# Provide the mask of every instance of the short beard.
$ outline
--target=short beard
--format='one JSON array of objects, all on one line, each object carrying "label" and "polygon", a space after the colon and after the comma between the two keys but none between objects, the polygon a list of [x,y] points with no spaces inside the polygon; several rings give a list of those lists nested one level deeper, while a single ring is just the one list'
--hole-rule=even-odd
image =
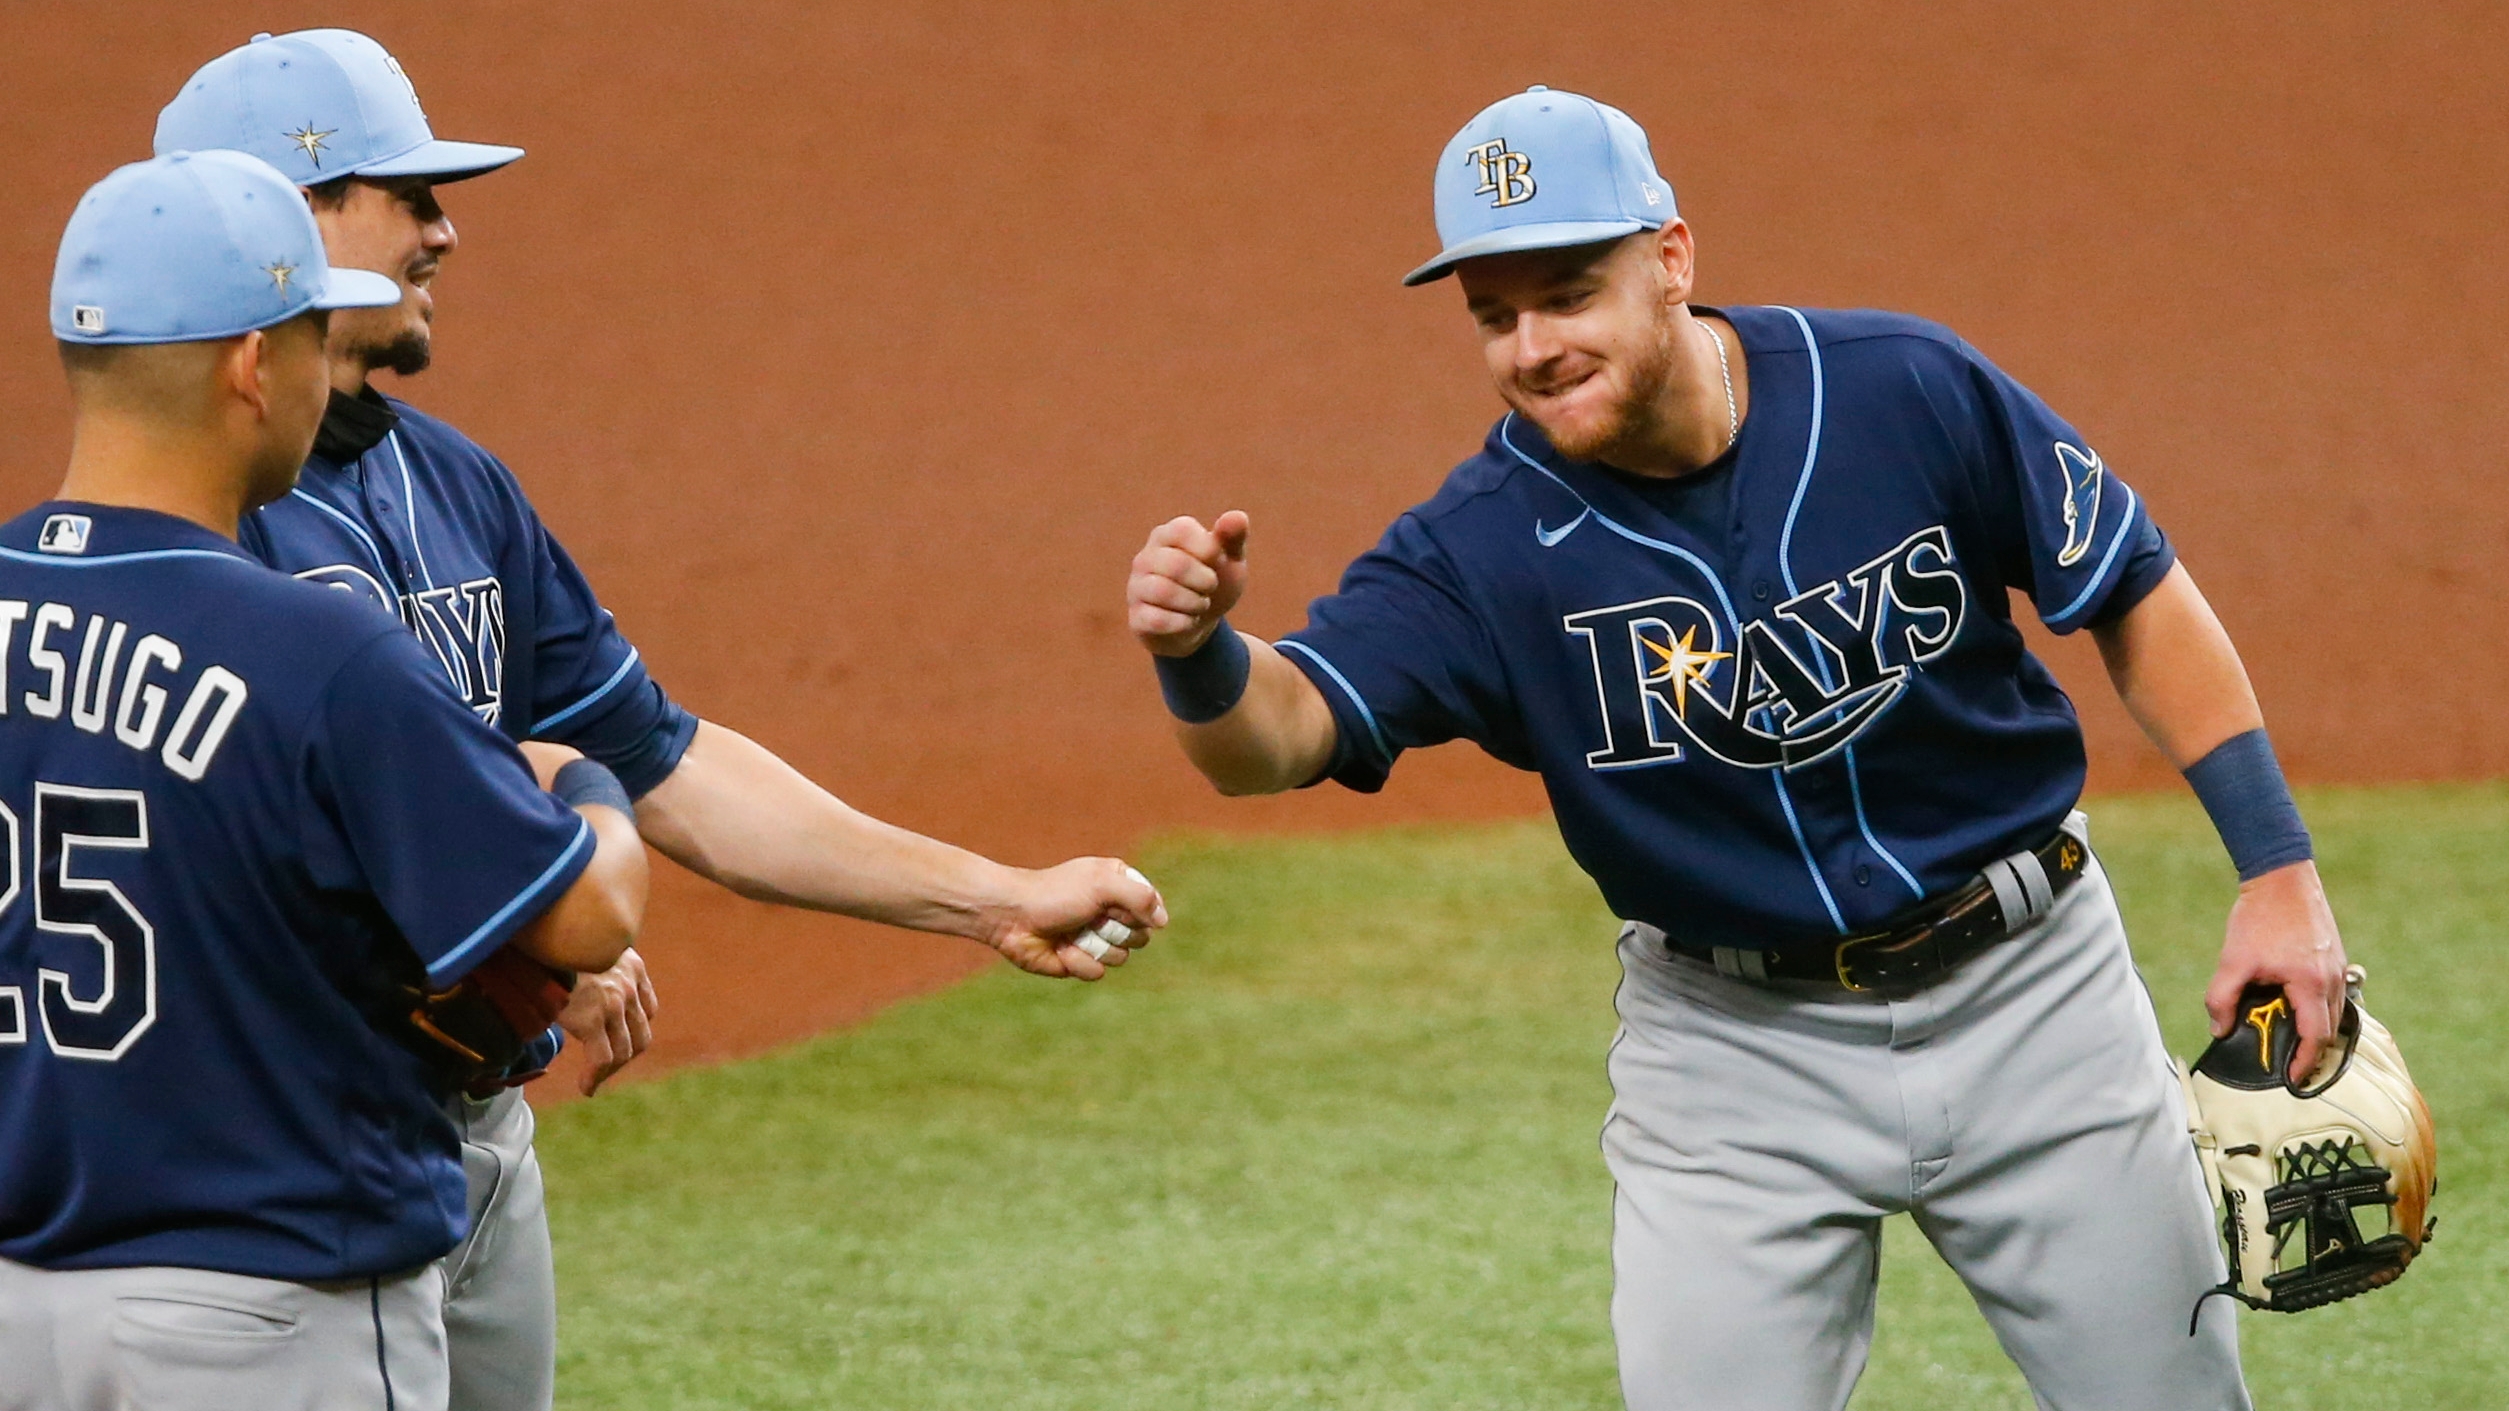
[{"label": "short beard", "polygon": [[383,343],[358,345],[348,350],[350,356],[363,363],[369,373],[381,370],[404,376],[416,375],[429,368],[432,358],[432,342],[430,332],[423,330],[413,330],[398,335]]},{"label": "short beard", "polygon": [[1554,427],[1520,404],[1517,410],[1535,422],[1558,453],[1574,461],[1620,464],[1615,454],[1624,450],[1641,452],[1630,459],[1643,460],[1675,362],[1675,321],[1669,318],[1659,321],[1652,343],[1623,364],[1628,370],[1627,393],[1610,408],[1608,414],[1582,433]]}]

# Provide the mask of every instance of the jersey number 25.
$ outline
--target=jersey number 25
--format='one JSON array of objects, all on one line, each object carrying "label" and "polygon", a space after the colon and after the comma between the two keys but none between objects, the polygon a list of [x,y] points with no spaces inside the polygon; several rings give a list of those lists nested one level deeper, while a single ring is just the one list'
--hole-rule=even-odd
[{"label": "jersey number 25", "polygon": [[[145,850],[149,844],[146,797],[137,790],[93,789],[39,782],[35,785],[33,906],[36,932],[84,938],[100,950],[95,993],[82,996],[67,971],[39,966],[33,1007],[50,1051],[65,1058],[110,1061],[120,1058],[157,1017],[155,928],[111,880],[78,874],[79,851],[86,849]],[[0,923],[11,907],[24,901],[20,816],[0,800],[0,844],[5,844],[5,885],[0,885]],[[29,1005],[23,984],[0,984],[0,1046],[30,1042]],[[0,953],[0,964],[23,960]]]}]

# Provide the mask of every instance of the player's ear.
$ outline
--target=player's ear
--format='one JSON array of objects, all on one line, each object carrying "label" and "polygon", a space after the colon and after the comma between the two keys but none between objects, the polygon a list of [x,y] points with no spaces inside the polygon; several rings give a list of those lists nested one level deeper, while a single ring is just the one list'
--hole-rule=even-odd
[{"label": "player's ear", "polygon": [[264,383],[268,338],[265,330],[253,330],[232,341],[228,352],[220,361],[221,379],[227,390],[253,408],[257,418],[266,420],[270,413],[269,397]]},{"label": "player's ear", "polygon": [[1695,263],[1695,244],[1686,223],[1677,218],[1668,222],[1656,232],[1656,253],[1664,280],[1667,305],[1685,303],[1694,287]]}]

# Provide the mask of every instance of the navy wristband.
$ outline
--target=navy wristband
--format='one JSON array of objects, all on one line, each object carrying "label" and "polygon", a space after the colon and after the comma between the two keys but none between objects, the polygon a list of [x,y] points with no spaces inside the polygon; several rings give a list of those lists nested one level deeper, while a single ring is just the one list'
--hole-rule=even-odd
[{"label": "navy wristband", "polygon": [[1242,699],[1251,675],[1250,651],[1232,626],[1224,618],[1202,646],[1186,657],[1155,656],[1153,660],[1168,709],[1178,720],[1190,724],[1208,723],[1226,714]]},{"label": "navy wristband", "polygon": [[2230,738],[2183,772],[2213,822],[2243,883],[2291,863],[2313,858],[2313,848],[2264,729],[2258,728]]},{"label": "navy wristband", "polygon": [[624,786],[608,768],[588,758],[579,758],[568,762],[559,769],[549,791],[569,806],[599,805],[616,809],[633,821],[635,814],[633,803]]}]

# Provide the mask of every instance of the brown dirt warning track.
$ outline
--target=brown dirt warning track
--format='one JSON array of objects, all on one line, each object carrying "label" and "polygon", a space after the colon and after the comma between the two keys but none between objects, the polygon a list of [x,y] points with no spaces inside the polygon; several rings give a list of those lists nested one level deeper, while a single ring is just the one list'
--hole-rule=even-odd
[{"label": "brown dirt warning track", "polygon": [[[396,389],[458,423],[513,464],[669,689],[879,815],[1026,863],[1118,848],[1161,826],[1299,829],[1536,811],[1539,787],[1457,747],[1410,760],[1387,795],[1219,801],[1183,765],[1118,609],[1126,560],[1154,521],[1242,505],[1257,521],[1249,630],[1286,631],[1344,563],[1473,447],[1495,408],[1452,286],[1402,291],[1396,277],[1432,248],[1427,172],[1444,138],[1480,105],[1535,81],[1597,94],[1643,123],[1701,241],[1705,301],[1889,306],[1945,320],[2050,398],[2150,500],[2244,647],[2291,771],[2307,782],[2496,775],[2509,770],[2504,654],[2509,348],[2509,16],[2492,3],[2024,6],[1985,3],[1032,5],[265,3],[211,6],[0,0],[0,490],[12,511],[51,489],[67,438],[43,310],[57,232],[83,186],[147,150],[156,110],[192,68],[255,31],[342,24],[375,34],[402,57],[442,135],[526,145],[524,163],[445,194],[465,241],[439,282],[439,367]],[[975,948],[746,904],[665,868],[647,943],[667,996],[663,1062],[754,1052],[981,965]],[[2087,715],[2099,788],[2165,784],[2078,641],[2050,652]]]}]

